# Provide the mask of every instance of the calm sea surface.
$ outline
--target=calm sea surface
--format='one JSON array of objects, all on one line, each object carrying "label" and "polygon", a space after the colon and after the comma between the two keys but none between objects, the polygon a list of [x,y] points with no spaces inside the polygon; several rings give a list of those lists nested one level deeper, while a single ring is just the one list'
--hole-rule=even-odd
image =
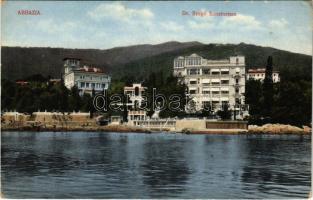
[{"label": "calm sea surface", "polygon": [[39,133],[31,132],[2,132],[1,160],[2,164],[1,170],[2,192],[5,197],[12,198],[285,198],[307,198],[310,190],[311,180],[311,139],[307,136],[273,136],[265,135],[261,136],[229,135],[187,135],[177,134],[97,133],[83,132],[63,133],[43,132]]}]

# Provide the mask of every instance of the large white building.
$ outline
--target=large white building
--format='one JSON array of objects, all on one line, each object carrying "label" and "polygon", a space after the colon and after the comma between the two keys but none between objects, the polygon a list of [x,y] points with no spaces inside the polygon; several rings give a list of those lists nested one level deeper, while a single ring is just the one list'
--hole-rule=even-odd
[{"label": "large white building", "polygon": [[[264,68],[257,68],[255,69],[250,69],[248,70],[247,79],[250,79],[259,80],[263,82],[265,78],[265,73],[266,69]],[[273,83],[281,82],[280,81],[280,76],[279,71],[273,71],[272,73],[272,77]]]},{"label": "large white building", "polygon": [[227,59],[219,60],[208,60],[196,54],[193,54],[189,56],[181,56],[174,59],[174,76],[180,77],[178,79],[187,85],[188,89],[187,95],[189,95],[195,103],[197,110],[201,110],[206,105],[210,105],[215,111],[221,108],[222,103],[227,103],[232,108],[236,105],[244,105],[245,81],[245,56],[232,56]]},{"label": "large white building", "polygon": [[75,58],[70,58],[68,57],[63,59],[64,63],[65,72],[64,75],[64,83],[67,88],[70,89],[75,85],[77,86],[80,92],[80,95],[87,93],[92,94],[92,90],[94,89],[95,93],[98,93],[103,91],[104,90],[108,89],[109,86],[111,81],[111,77],[103,72],[101,69],[93,67],[85,66],[81,67],[80,64],[81,59]]}]

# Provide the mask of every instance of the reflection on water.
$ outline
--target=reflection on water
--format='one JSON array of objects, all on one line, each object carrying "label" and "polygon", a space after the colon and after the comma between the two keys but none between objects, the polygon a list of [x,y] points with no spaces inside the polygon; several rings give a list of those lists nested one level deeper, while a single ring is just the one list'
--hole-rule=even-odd
[{"label": "reflection on water", "polygon": [[41,133],[23,132],[3,132],[1,136],[2,141],[1,156],[2,193],[5,197],[14,198],[307,198],[310,189],[311,179],[310,165],[311,139],[307,136],[260,136],[228,135],[192,135],[170,134],[142,134],[100,133],[59,133],[45,132]]}]

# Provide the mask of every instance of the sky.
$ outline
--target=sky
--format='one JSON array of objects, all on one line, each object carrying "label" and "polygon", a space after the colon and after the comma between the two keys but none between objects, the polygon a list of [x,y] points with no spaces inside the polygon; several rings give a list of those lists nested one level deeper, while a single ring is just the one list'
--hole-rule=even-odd
[{"label": "sky", "polygon": [[[181,42],[198,41],[206,44],[213,43],[230,43],[237,44],[242,42],[246,43],[272,47],[298,53],[312,54],[312,14],[310,2],[298,1],[240,1],[180,2],[176,1],[172,2],[124,2],[72,1],[7,1],[2,4],[1,17],[1,40],[3,46],[46,47],[108,49],[116,47],[143,44],[157,44],[169,41],[177,41]],[[203,12],[214,12],[235,13],[235,16],[193,16],[192,11]],[[17,12],[22,10],[34,10],[39,11],[41,15],[21,15]],[[186,12],[190,15],[182,15]]]}]

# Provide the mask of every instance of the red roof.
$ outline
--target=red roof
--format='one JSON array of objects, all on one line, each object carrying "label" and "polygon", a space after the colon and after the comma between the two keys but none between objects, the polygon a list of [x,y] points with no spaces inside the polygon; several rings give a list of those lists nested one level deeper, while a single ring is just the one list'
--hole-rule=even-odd
[{"label": "red roof", "polygon": [[17,84],[21,85],[25,85],[28,84],[28,81],[21,80],[17,80],[16,83]]},{"label": "red roof", "polygon": [[76,71],[88,72],[99,73],[104,73],[102,69],[93,67],[89,67],[85,66],[86,67],[80,68]]}]

